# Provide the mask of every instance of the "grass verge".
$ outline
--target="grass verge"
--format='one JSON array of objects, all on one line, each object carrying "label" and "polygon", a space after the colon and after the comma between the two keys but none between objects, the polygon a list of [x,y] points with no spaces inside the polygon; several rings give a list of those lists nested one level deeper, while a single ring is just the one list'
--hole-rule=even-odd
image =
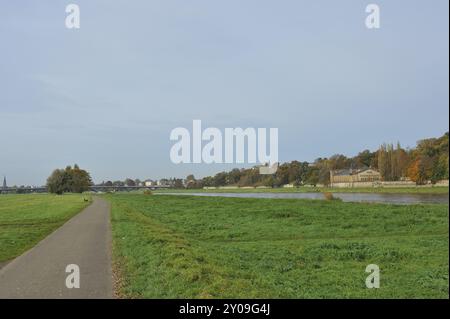
[{"label": "grass verge", "polygon": [[87,206],[90,202],[85,202],[82,195],[64,195],[60,196],[45,194],[39,194],[37,195],[0,195],[0,262],[4,262],[12,259],[18,256],[35,245],[41,240]]}]

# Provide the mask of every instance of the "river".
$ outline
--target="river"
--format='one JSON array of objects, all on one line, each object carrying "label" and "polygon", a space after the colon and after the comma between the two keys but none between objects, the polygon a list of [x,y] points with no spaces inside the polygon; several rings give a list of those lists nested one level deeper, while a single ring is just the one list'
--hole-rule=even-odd
[{"label": "river", "polygon": [[[449,204],[449,199],[448,194],[407,194],[399,193],[395,194],[391,193],[333,193],[334,197],[342,199],[345,202],[366,202],[375,203],[398,204]],[[161,193],[158,195],[179,195],[202,196],[207,196],[245,198],[251,198],[296,199],[312,199],[323,200],[325,196],[321,193],[252,193],[202,193]]]}]

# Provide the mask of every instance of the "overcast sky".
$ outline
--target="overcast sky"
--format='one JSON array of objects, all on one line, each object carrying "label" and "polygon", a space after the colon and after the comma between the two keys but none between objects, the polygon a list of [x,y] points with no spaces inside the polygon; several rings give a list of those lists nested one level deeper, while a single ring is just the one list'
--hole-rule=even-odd
[{"label": "overcast sky", "polygon": [[[440,136],[448,130],[449,79],[448,0],[401,1],[235,0],[71,1],[81,8],[81,29],[65,29],[65,7],[70,1],[19,1],[0,0],[0,174],[7,174],[8,184],[43,184],[53,169],[75,163],[89,170],[95,181],[135,178],[183,177],[192,172],[198,177],[218,172],[226,167],[216,164],[172,164],[169,157],[171,130],[176,127],[191,128],[193,119],[201,119],[205,127],[279,127],[279,157],[281,161],[299,160],[312,161],[316,158],[341,153],[351,156],[366,148],[374,150],[383,142],[400,142],[405,146],[414,146],[417,139]],[[371,31],[365,27],[365,6],[371,2],[379,4],[381,11],[381,29]]]}]

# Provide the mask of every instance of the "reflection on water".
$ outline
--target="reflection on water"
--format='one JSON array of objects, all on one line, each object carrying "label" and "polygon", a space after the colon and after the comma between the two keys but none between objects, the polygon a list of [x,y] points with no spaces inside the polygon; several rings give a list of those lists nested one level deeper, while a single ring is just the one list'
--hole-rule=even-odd
[{"label": "reflection on water", "polygon": [[[411,204],[432,203],[449,204],[449,199],[448,194],[402,194],[380,193],[333,193],[333,196],[341,199],[345,202],[366,202],[379,203],[402,204]],[[166,195],[181,195],[204,196],[230,197],[245,198],[284,198],[307,199],[324,199],[324,195],[321,193],[163,193]],[[162,193],[158,195],[164,195]]]}]

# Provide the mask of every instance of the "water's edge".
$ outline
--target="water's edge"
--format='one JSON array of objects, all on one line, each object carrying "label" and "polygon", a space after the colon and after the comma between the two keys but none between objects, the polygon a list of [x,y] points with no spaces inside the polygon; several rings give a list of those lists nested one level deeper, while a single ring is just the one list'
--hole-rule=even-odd
[{"label": "water's edge", "polygon": [[[374,203],[397,204],[449,204],[449,199],[448,194],[401,194],[379,193],[333,193],[333,196],[340,199],[345,202],[365,202]],[[157,193],[157,195],[172,195],[191,196],[222,197],[249,198],[275,198],[298,199],[310,199],[323,200],[325,196],[321,193]]]}]

